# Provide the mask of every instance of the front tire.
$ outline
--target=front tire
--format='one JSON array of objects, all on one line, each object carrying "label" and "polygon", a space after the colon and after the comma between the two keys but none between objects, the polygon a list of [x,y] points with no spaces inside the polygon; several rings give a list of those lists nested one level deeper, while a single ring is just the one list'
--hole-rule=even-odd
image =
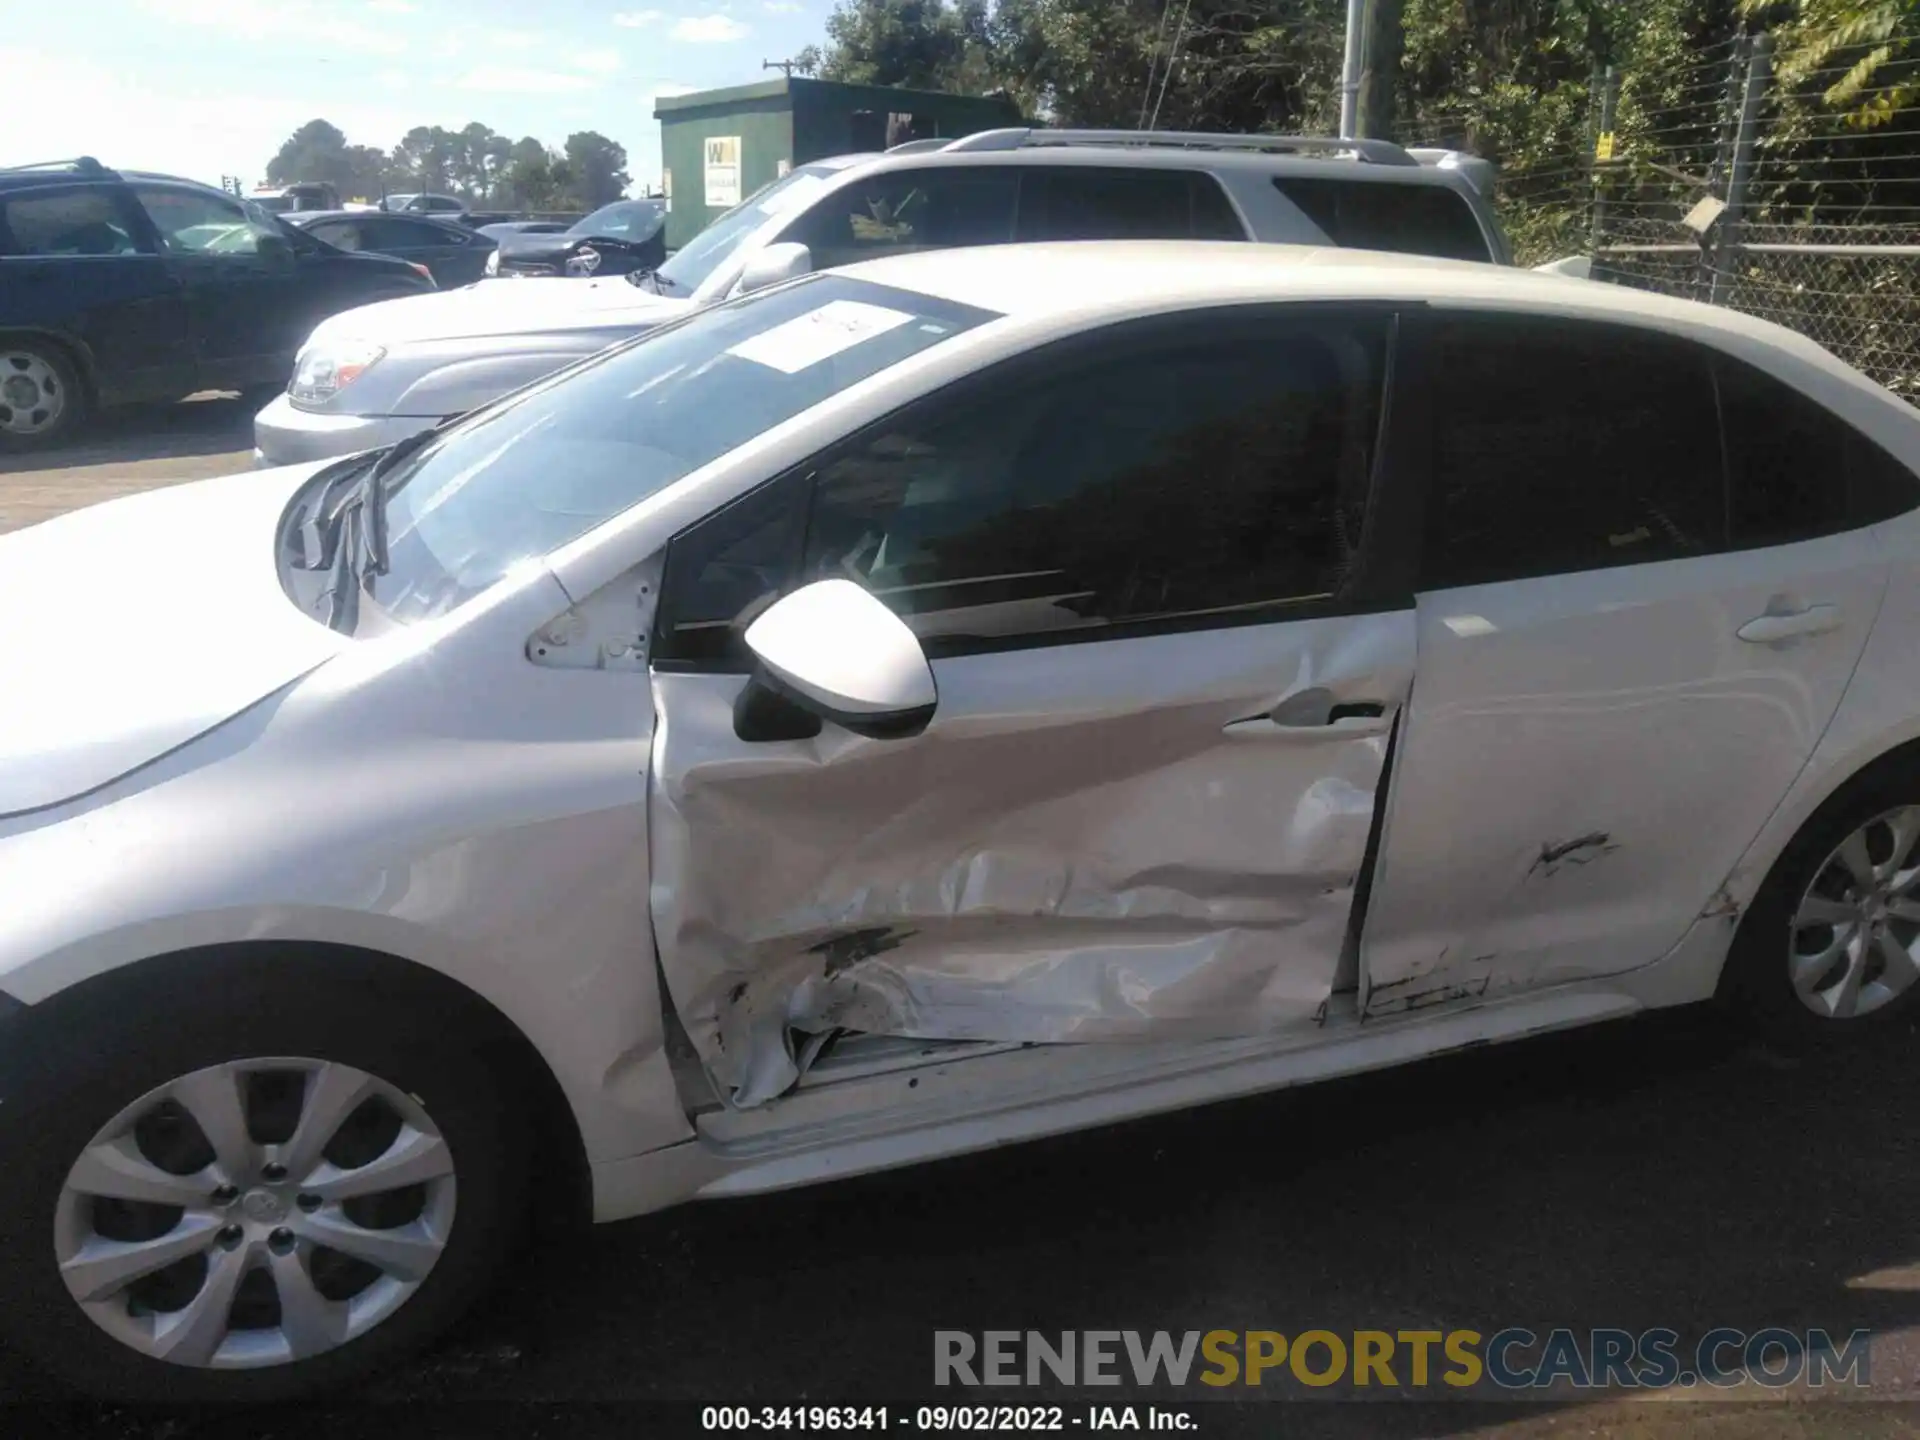
[{"label": "front tire", "polygon": [[1844,786],[1819,809],[1782,853],[1740,923],[1719,988],[1720,998],[1745,1015],[1771,1038],[1802,1049],[1846,1043],[1912,1014],[1920,999],[1920,819],[1920,758],[1902,755],[1877,765]]},{"label": "front tire", "polygon": [[529,1129],[506,1066],[431,1006],[407,1007],[408,991],[364,993],[314,975],[312,966],[268,959],[226,976],[184,970],[176,988],[94,982],[84,1023],[28,1042],[39,1053],[0,1139],[0,1329],[12,1345],[84,1392],[101,1399],[259,1402],[348,1384],[434,1337],[484,1290],[518,1232]]}]

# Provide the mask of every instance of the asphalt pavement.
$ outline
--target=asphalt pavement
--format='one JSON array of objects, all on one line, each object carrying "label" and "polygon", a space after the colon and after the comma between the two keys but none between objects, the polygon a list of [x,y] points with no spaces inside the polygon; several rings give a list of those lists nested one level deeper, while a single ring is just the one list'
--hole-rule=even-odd
[{"label": "asphalt pavement", "polygon": [[[535,1243],[494,1296],[445,1343],[336,1408],[277,1407],[270,1415],[154,1415],[76,1406],[2,1352],[0,1384],[24,1435],[339,1437],[407,1432],[576,1436],[697,1432],[699,1405],[919,1403],[931,1397],[935,1329],[1243,1331],[1670,1328],[1692,1337],[1719,1326],[1873,1331],[1870,1401],[1849,1387],[1703,1403],[1698,1392],[1466,1404],[1427,1392],[1358,1399],[1351,1388],[1245,1407],[1127,1389],[998,1393],[993,1400],[1067,1406],[1153,1402],[1192,1412],[1203,1435],[1791,1437],[1920,1434],[1920,1030],[1897,1025],[1836,1054],[1794,1059],[1753,1045],[1703,1013],[1685,1012],[1464,1054],[1405,1068],[805,1191],[700,1205]],[[247,467],[246,410],[218,398],[150,413],[68,451],[0,463],[0,529],[149,484]]]}]

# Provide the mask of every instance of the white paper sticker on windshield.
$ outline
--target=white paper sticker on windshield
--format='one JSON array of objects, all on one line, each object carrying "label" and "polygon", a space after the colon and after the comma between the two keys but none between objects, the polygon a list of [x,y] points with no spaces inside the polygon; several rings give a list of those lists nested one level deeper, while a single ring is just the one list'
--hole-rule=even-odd
[{"label": "white paper sticker on windshield", "polygon": [[862,302],[836,299],[810,312],[731,346],[727,353],[792,375],[913,320],[912,314]]}]

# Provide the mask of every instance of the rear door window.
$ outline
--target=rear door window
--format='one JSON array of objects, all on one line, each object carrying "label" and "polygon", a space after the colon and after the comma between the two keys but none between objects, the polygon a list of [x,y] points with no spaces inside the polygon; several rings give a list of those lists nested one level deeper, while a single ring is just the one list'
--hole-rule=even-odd
[{"label": "rear door window", "polygon": [[53,257],[106,256],[139,253],[142,247],[118,194],[108,187],[94,186],[22,193],[0,200],[0,255]]},{"label": "rear door window", "polygon": [[1288,175],[1273,178],[1275,188],[1298,207],[1336,246],[1414,254],[1439,258],[1487,262],[1494,258],[1471,205],[1462,195],[1445,185],[1362,181],[1313,176]]},{"label": "rear door window", "polygon": [[1023,241],[1126,239],[1245,239],[1245,232],[1217,181],[1205,173],[1178,169],[1063,167],[1027,171],[1021,193],[1018,238]]},{"label": "rear door window", "polygon": [[1723,470],[1710,356],[1689,342],[1630,328],[1519,316],[1456,316],[1436,320],[1432,396],[1434,423],[1423,589],[1564,574],[1711,554],[1724,548],[1726,533]]},{"label": "rear door window", "polygon": [[1721,357],[1717,365],[1729,474],[1729,512],[1733,546],[1751,548],[1791,543],[1876,523],[1920,505],[1920,482],[1909,469],[1829,411],[1790,386],[1730,357]]}]

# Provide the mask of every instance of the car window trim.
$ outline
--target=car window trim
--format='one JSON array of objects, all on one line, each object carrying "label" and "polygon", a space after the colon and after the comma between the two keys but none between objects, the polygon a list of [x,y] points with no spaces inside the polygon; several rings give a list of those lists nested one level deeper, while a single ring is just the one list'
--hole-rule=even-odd
[{"label": "car window trim", "polygon": [[[1418,550],[1405,541],[1400,524],[1382,518],[1384,503],[1402,487],[1390,481],[1383,437],[1391,441],[1405,428],[1395,417],[1400,301],[1339,300],[1224,304],[1125,321],[1070,335],[1009,358],[915,398],[845,435],[678,531],[663,549],[669,568],[674,546],[739,505],[768,503],[783,486],[813,487],[826,465],[895,426],[917,423],[930,412],[975,404],[1009,387],[1052,374],[1065,364],[1111,361],[1120,347],[1147,349],[1188,339],[1214,339],[1224,319],[1251,325],[1263,320],[1279,323],[1369,317],[1383,324],[1385,335],[1378,399],[1379,413],[1367,490],[1365,519],[1353,569],[1342,594],[1256,602],[1159,618],[1013,636],[959,638],[926,646],[934,660],[1014,651],[1401,611],[1414,605],[1411,564]],[[664,673],[745,674],[750,667],[738,657],[688,660],[665,658],[672,619],[663,592],[649,651],[653,666]],[[791,587],[813,514],[813,495],[805,499],[806,522],[785,585]],[[1393,447],[1397,454],[1408,444],[1404,436]]]}]

